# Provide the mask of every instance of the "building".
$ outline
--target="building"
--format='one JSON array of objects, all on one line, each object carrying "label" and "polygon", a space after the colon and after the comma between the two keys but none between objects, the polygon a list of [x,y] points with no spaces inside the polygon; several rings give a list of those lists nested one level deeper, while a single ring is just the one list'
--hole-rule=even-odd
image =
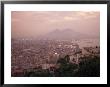
[{"label": "building", "polygon": [[56,52],[52,55],[51,55],[48,61],[48,63],[52,64],[56,64],[56,63],[59,58],[59,54]]}]

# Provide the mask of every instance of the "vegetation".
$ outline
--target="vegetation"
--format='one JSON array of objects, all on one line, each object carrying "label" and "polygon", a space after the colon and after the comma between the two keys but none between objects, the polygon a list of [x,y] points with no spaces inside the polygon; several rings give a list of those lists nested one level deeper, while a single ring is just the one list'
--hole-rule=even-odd
[{"label": "vegetation", "polygon": [[94,56],[83,57],[79,59],[81,60],[79,64],[75,64],[74,62],[74,64],[69,62],[70,60],[69,55],[67,55],[63,58],[59,58],[59,61],[58,59],[57,63],[59,66],[59,68],[56,68],[53,72],[49,71],[49,69],[44,70],[44,69],[41,68],[41,69],[28,72],[25,72],[25,76],[34,77],[55,77],[53,76],[58,77],[99,77],[100,75],[100,58],[97,56],[92,57]]},{"label": "vegetation", "polygon": [[99,77],[100,75],[100,58],[95,56],[94,56],[94,58],[88,57],[90,58],[87,58],[79,63],[79,69],[76,75],[76,76],[85,77]]},{"label": "vegetation", "polygon": [[55,72],[56,76],[69,77],[74,75],[75,71],[78,67],[78,65],[77,64],[73,64],[69,62],[70,60],[69,55],[68,55],[63,58],[59,58],[58,62],[56,62],[60,64],[60,66]]}]

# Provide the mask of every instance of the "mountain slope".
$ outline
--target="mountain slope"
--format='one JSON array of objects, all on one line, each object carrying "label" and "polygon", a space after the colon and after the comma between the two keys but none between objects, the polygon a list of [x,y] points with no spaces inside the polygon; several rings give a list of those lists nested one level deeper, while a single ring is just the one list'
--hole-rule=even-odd
[{"label": "mountain slope", "polygon": [[61,30],[57,29],[55,30],[44,35],[45,36],[40,37],[40,39],[44,39],[57,40],[66,40],[79,39],[92,38],[94,38],[88,35],[84,34],[83,34],[79,32],[77,32],[71,29],[67,29]]}]

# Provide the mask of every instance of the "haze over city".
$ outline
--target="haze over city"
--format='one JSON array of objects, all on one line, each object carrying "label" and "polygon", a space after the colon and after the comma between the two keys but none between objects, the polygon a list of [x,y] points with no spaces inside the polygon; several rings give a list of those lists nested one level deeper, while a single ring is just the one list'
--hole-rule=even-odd
[{"label": "haze over city", "polygon": [[91,12],[77,11],[12,11],[12,16],[11,14],[12,22],[12,38],[37,38],[41,36],[45,35],[51,32],[58,30],[63,31],[69,29],[75,31],[72,33],[77,32],[82,34],[80,35],[86,35],[84,34],[91,36],[99,37],[100,33],[100,12],[90,11]]},{"label": "haze over city", "polygon": [[77,11],[12,11],[12,16],[11,14],[12,19],[11,24],[12,28],[11,47],[11,76],[14,77],[99,77],[100,75],[100,12],[90,11],[91,12]]}]

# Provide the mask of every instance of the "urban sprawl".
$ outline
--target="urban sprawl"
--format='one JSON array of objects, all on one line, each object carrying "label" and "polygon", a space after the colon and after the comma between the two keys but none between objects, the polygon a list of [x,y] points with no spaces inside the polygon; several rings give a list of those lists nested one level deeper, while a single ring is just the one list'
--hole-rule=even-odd
[{"label": "urban sprawl", "polygon": [[[95,56],[99,56],[100,58],[100,47],[99,45],[89,46],[80,47],[80,45],[74,40],[40,40],[24,39],[12,39],[11,46],[11,72],[12,76],[23,76],[26,70],[27,71],[34,69],[36,70],[40,68],[43,70],[50,70],[51,72],[51,68],[58,68],[59,66],[57,62],[59,58],[62,58],[66,56],[68,54],[70,59],[69,62],[74,64],[78,64],[84,59],[81,59],[85,56],[90,56],[88,55]],[[91,42],[90,42],[91,44],[93,43]]]}]

